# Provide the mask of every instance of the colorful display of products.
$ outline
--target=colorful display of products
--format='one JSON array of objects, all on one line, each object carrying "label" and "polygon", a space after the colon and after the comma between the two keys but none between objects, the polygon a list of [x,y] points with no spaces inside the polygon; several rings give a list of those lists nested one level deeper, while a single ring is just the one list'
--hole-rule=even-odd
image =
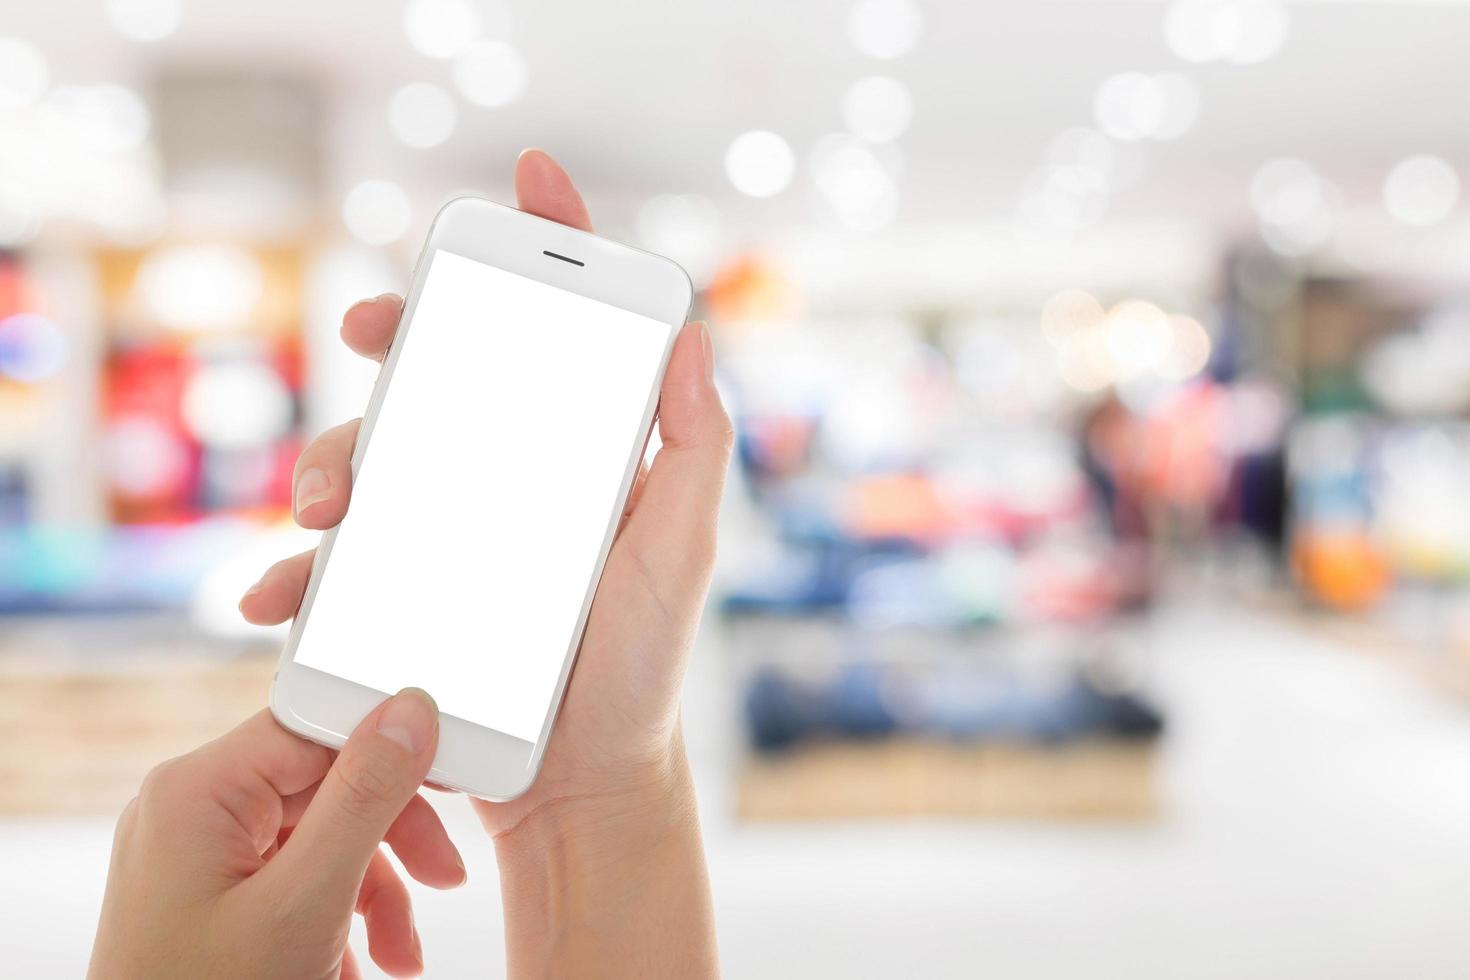
[{"label": "colorful display of products", "polygon": [[[88,392],[64,413],[76,421],[58,430],[23,423],[0,453],[0,609],[17,612],[66,610],[105,611],[188,608],[210,570],[290,512],[290,474],[303,443],[302,408],[306,377],[300,338],[299,259],[292,250],[210,245],[167,245],[144,251],[103,251],[78,267],[81,277],[97,282],[97,309],[56,324],[45,313],[46,299],[19,259],[0,264],[0,396],[9,405],[56,404],[57,392]],[[53,458],[84,460],[87,481],[53,494],[69,507],[43,515],[34,504]]]}]

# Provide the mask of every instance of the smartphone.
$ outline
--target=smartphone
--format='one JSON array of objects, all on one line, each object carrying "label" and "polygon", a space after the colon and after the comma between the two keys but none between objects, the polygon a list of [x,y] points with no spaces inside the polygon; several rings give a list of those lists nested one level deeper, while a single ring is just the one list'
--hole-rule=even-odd
[{"label": "smartphone", "polygon": [[408,685],[426,689],[441,707],[441,735],[429,780],[490,800],[507,801],[528,790],[539,770],[602,572],[654,423],[661,381],[676,337],[690,310],[693,292],[686,272],[667,259],[487,201],[461,197],[437,214],[407,293],[401,320],[366,409],[352,462],[354,482],[348,515],[323,537],[273,683],[270,706],[280,724],[303,737],[337,748],[380,701]]}]

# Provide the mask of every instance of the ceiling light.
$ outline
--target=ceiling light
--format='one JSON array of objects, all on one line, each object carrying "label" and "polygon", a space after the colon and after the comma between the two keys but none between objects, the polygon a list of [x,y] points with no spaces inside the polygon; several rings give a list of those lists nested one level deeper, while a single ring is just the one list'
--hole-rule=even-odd
[{"label": "ceiling light", "polygon": [[397,184],[381,179],[372,179],[361,182],[351,189],[344,199],[342,213],[344,223],[353,236],[366,244],[379,246],[388,244],[401,238],[407,232],[412,216],[411,206],[406,194]]},{"label": "ceiling light", "polygon": [[725,156],[725,168],[730,181],[741,192],[754,197],[770,197],[784,190],[792,179],[795,168],[795,157],[788,143],[778,134],[763,129],[741,133],[730,145]]},{"label": "ceiling light", "polygon": [[1150,75],[1139,72],[1124,72],[1109,77],[1100,86],[1094,101],[1094,114],[1100,129],[1108,136],[1121,141],[1133,141],[1147,139],[1169,140],[1181,136],[1194,124],[1199,108],[1198,89],[1189,78],[1174,71]]},{"label": "ceiling light", "polygon": [[1234,0],[1239,26],[1225,53],[1225,60],[1239,64],[1254,64],[1266,61],[1278,53],[1285,43],[1289,26],[1289,17],[1284,4],[1278,0]]},{"label": "ceiling light", "polygon": [[110,22],[117,31],[130,39],[141,42],[154,42],[170,36],[178,30],[183,9],[180,0],[107,0],[107,11]]},{"label": "ceiling light", "polygon": [[1289,26],[1289,15],[1281,0],[1175,0],[1166,12],[1164,26],[1166,42],[1175,55],[1184,60],[1196,63],[1227,61],[1239,64],[1259,63],[1275,55],[1284,44]]},{"label": "ceiling light", "polygon": [[1131,141],[1150,137],[1162,126],[1167,110],[1167,96],[1162,87],[1155,78],[1140,72],[1124,72],[1109,77],[1100,86],[1094,101],[1094,113],[1099,126],[1106,134],[1118,140]]},{"label": "ceiling light", "polygon": [[515,101],[522,95],[527,85],[528,69],[524,58],[508,44],[496,41],[484,41],[472,45],[456,60],[453,73],[457,88],[466,100],[477,105],[492,107],[499,107]]},{"label": "ceiling light", "polygon": [[451,96],[440,87],[426,82],[415,82],[401,87],[391,98],[388,107],[389,125],[396,138],[407,146],[422,149],[436,146],[446,141],[453,132],[457,122],[458,110]]},{"label": "ceiling light", "polygon": [[1340,195],[1333,185],[1318,175],[1308,163],[1294,158],[1283,158],[1269,161],[1259,169],[1252,180],[1250,191],[1252,204],[1260,219],[1263,238],[1272,249],[1286,256],[1304,255],[1325,244],[1332,236],[1340,204]]},{"label": "ceiling light", "polygon": [[871,76],[854,82],[843,98],[842,115],[848,130],[856,135],[873,142],[884,142],[897,138],[909,127],[913,111],[912,95],[903,83],[891,77]]},{"label": "ceiling light", "polygon": [[856,49],[866,56],[886,60],[900,57],[912,51],[919,41],[923,27],[922,13],[914,0],[861,0],[851,10],[848,23],[849,38]]},{"label": "ceiling light", "polygon": [[447,59],[461,54],[479,35],[482,24],[476,9],[466,0],[411,0],[404,10],[403,26],[410,45],[420,53],[429,57]]},{"label": "ceiling light", "polygon": [[1394,166],[1386,178],[1383,189],[1385,207],[1395,219],[1408,225],[1424,226],[1436,224],[1450,215],[1458,203],[1460,192],[1460,179],[1454,167],[1440,157],[1429,155],[1419,155],[1404,159]]},{"label": "ceiling light", "polygon": [[872,148],[862,141],[846,135],[836,135],[819,142],[812,154],[812,171],[817,188],[839,219],[850,228],[859,231],[875,231],[891,222],[898,211],[897,186],[892,176]]}]

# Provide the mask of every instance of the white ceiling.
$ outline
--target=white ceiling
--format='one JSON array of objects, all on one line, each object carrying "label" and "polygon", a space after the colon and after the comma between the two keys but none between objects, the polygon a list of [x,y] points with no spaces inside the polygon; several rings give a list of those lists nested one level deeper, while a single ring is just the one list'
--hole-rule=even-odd
[{"label": "white ceiling", "polygon": [[390,176],[434,198],[469,186],[504,195],[508,168],[519,147],[543,145],[567,165],[607,221],[627,222],[637,201],[659,191],[700,191],[714,197],[754,229],[810,224],[818,215],[806,177],[769,201],[738,198],[723,176],[722,157],[731,137],[748,128],[768,128],[784,134],[800,153],[841,125],[838,106],[847,84],[866,73],[891,72],[911,86],[917,107],[913,126],[900,142],[906,161],[899,229],[972,226],[1006,219],[1054,133],[1090,121],[1093,94],[1104,77],[1122,70],[1182,70],[1195,80],[1203,96],[1198,124],[1178,142],[1148,145],[1144,178],[1113,202],[1114,221],[1188,220],[1219,229],[1243,225],[1250,175],[1267,158],[1300,155],[1342,186],[1350,203],[1372,202],[1387,167],[1408,153],[1435,152],[1470,173],[1470,133],[1463,94],[1470,85],[1470,6],[1457,3],[1293,3],[1289,38],[1279,57],[1257,66],[1183,65],[1164,46],[1162,3],[1141,0],[922,0],[927,30],[916,52],[890,63],[863,58],[848,44],[842,28],[851,0],[789,0],[512,3],[516,20],[511,38],[530,62],[531,84],[523,101],[502,111],[466,106],[457,132],[447,145],[420,152],[395,145],[382,111],[388,94],[404,82],[424,79],[449,84],[448,66],[415,53],[403,37],[400,0],[254,0],[248,3],[187,2],[182,29],[165,41],[145,46],[118,37],[103,15],[104,0],[6,1],[0,31],[39,43],[59,81],[131,80],[144,87],[159,68],[230,66],[319,77],[339,112],[332,142],[331,177],[339,186],[370,176]]}]

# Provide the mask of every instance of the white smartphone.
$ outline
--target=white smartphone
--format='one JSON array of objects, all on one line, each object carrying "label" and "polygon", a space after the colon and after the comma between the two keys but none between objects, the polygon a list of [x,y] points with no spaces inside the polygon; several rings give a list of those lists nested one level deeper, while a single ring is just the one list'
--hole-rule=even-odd
[{"label": "white smartphone", "polygon": [[396,334],[367,407],[352,461],[355,480],[347,517],[324,534],[273,684],[270,708],[283,727],[335,748],[382,699],[409,685],[425,689],[442,710],[440,742],[429,780],[487,799],[505,801],[528,790],[540,768],[603,568],[654,423],[660,386],[675,338],[689,313],[693,290],[683,269],[666,259],[491,202],[465,198],[447,204],[436,217],[414,274]]}]

